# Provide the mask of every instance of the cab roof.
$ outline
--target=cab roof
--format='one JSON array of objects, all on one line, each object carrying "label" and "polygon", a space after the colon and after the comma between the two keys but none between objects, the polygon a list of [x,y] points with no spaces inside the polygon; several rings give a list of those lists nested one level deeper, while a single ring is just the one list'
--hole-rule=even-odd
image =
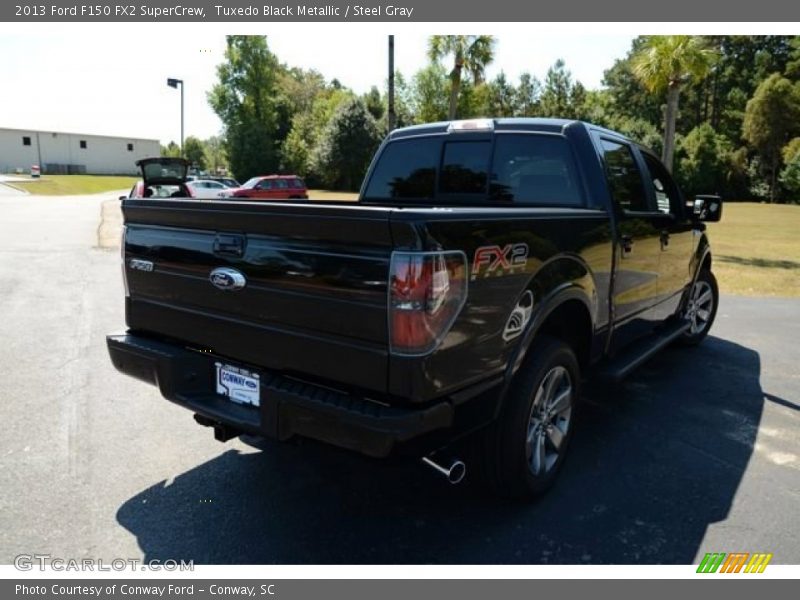
[{"label": "cab roof", "polygon": [[630,141],[627,137],[617,132],[600,127],[584,121],[571,119],[528,117],[514,117],[512,118],[480,119],[472,119],[437,122],[412,126],[396,129],[389,134],[389,139],[397,139],[422,135],[444,134],[461,124],[472,121],[493,123],[492,131],[538,131],[556,133],[561,133],[568,127],[582,127],[600,132]]}]

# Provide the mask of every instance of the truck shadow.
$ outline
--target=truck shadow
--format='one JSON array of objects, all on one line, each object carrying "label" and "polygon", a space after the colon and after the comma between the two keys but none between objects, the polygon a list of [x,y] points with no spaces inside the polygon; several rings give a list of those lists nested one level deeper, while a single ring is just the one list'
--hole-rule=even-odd
[{"label": "truck shadow", "polygon": [[171,484],[158,483],[129,499],[117,511],[118,522],[135,535],[147,559],[193,559],[197,564],[350,563],[692,563],[708,526],[726,518],[753,449],[765,399],[759,383],[760,359],[756,351],[710,336],[700,349],[667,349],[619,387],[591,390],[566,466],[555,488],[538,502],[526,505],[504,503],[486,495],[475,485],[450,486],[419,464],[383,465],[310,442],[295,446],[259,441],[260,452],[242,453],[233,449],[175,478]]}]

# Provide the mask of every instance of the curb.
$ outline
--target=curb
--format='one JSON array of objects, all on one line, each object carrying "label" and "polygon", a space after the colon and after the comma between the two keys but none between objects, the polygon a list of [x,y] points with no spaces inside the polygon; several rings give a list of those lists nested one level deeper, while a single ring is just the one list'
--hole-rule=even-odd
[{"label": "curb", "polygon": [[8,187],[15,190],[23,195],[30,195],[30,192],[29,192],[23,188],[18,187],[10,183],[2,181],[0,181],[0,185]]},{"label": "curb", "polygon": [[117,199],[110,199],[101,203],[101,208],[100,221],[98,225],[96,235],[98,248],[110,249],[119,248],[121,239],[122,227],[122,223],[121,202]]}]

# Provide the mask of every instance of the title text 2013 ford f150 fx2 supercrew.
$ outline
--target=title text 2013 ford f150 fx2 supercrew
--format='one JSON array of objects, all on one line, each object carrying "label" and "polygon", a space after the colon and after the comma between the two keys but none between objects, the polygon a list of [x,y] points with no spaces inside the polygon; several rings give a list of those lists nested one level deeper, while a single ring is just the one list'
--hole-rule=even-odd
[{"label": "title text 2013 ford f150 fx2 supercrew", "polygon": [[716,195],[685,199],[657,156],[616,133],[581,122],[544,119],[489,119],[423,125],[393,131],[381,146],[366,175],[358,202],[126,199],[121,203],[125,221],[123,248],[127,332],[106,339],[116,369],[157,386],[166,398],[191,410],[200,424],[212,426],[221,441],[246,432],[285,440],[300,435],[373,456],[408,455],[422,458],[456,481],[464,475],[465,463],[446,457],[455,440],[468,440],[480,473],[504,495],[532,497],[549,487],[560,469],[573,432],[582,381],[590,376],[618,379],[673,340],[696,345],[707,334],[716,314],[718,294],[704,222],[720,220],[722,203]]}]

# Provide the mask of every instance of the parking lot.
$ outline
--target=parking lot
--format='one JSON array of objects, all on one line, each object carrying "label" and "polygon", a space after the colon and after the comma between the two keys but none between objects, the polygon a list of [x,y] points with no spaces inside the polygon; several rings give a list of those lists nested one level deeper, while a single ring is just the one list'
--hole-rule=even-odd
[{"label": "parking lot", "polygon": [[4,428],[0,448],[0,560],[7,564],[20,553],[46,553],[63,557],[190,559],[205,563],[690,563],[710,551],[772,552],[774,563],[800,563],[797,508],[800,497],[800,384],[796,353],[800,330],[800,299],[723,297],[713,334],[697,349],[668,349],[617,388],[592,389],[563,475],[551,493],[533,505],[508,505],[487,496],[475,485],[449,486],[417,463],[384,465],[310,442],[284,445],[249,439],[220,444],[184,410],[163,400],[155,389],[116,373],[107,358],[104,335],[123,328],[123,293],[118,249],[98,247],[101,205],[115,194],[78,197],[0,196],[0,362],[6,367],[0,383],[0,414]]}]

